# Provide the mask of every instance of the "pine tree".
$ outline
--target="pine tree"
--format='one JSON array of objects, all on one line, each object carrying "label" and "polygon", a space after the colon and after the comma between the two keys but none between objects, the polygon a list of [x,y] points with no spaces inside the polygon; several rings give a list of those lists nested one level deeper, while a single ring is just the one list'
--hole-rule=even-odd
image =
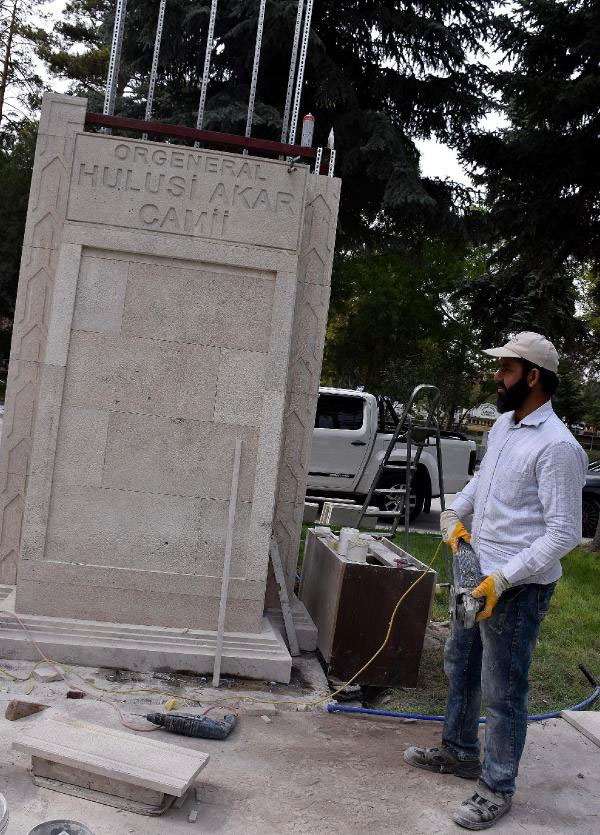
[{"label": "pine tree", "polygon": [[4,122],[4,129],[19,123],[23,116],[27,116],[38,105],[42,83],[32,61],[34,47],[40,48],[46,39],[46,32],[36,24],[45,17],[44,10],[46,0],[39,2],[32,0],[1,0],[0,5],[0,126]]},{"label": "pine tree", "polygon": [[475,320],[480,324],[483,341],[490,344],[514,330],[530,329],[542,331],[559,344],[579,352],[584,333],[576,317],[577,283],[586,271],[600,262],[600,171],[597,161],[600,151],[600,3],[582,0],[516,0],[508,13],[496,18],[497,47],[508,63],[495,75],[495,87],[510,126],[493,133],[476,132],[464,149],[464,158],[475,168],[475,181],[487,191],[489,230],[495,248],[486,273],[467,288]]}]

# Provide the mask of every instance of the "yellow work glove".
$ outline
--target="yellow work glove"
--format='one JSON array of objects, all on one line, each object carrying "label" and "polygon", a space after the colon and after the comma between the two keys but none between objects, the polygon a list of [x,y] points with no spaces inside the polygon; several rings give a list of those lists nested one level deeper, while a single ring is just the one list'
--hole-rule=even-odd
[{"label": "yellow work glove", "polygon": [[448,544],[454,554],[456,553],[458,546],[458,540],[462,539],[470,543],[470,535],[460,520],[457,513],[453,510],[445,510],[440,515],[440,527],[443,541]]},{"label": "yellow work glove", "polygon": [[476,620],[478,621],[489,618],[492,614],[493,610],[501,596],[510,585],[508,581],[500,571],[494,571],[483,580],[480,585],[471,592],[472,597],[477,598],[485,597],[485,605],[483,610],[477,615]]}]

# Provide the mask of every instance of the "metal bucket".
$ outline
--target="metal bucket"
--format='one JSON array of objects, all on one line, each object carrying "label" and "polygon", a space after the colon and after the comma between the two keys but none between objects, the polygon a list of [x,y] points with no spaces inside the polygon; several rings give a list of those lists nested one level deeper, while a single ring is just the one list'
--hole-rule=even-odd
[{"label": "metal bucket", "polygon": [[30,831],[28,835],[93,835],[92,831],[85,825],[75,821],[61,819],[49,821],[39,824]]}]

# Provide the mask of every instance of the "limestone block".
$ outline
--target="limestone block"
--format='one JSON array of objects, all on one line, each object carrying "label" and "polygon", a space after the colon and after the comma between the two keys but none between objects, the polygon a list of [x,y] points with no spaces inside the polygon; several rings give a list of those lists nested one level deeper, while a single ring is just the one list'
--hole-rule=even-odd
[{"label": "limestone block", "polygon": [[90,241],[90,228],[88,224],[69,220],[63,227],[62,238],[66,243],[81,244],[90,255],[102,251],[110,257],[132,256],[132,260],[151,265],[163,264],[167,267],[193,268],[227,273],[233,267],[233,273],[272,275],[279,273],[289,273],[296,275],[298,268],[298,253],[274,248],[268,249],[248,243],[236,244],[214,239],[176,236],[157,231],[129,230],[117,227],[95,226],[93,242]]},{"label": "limestone block", "polygon": [[73,331],[66,376],[64,402],[68,405],[127,412],[204,420],[212,420],[214,409],[219,358],[219,349],[140,338],[124,338],[119,335]]},{"label": "limestone block", "polygon": [[27,475],[31,449],[31,442],[39,382],[39,363],[24,360],[12,359],[8,371],[7,390],[11,396],[7,396],[2,431],[2,441],[0,451],[0,469],[8,473]]},{"label": "limestone block", "polygon": [[600,747],[600,715],[597,711],[591,710],[574,711],[572,710],[565,710],[561,712],[561,716],[574,727],[599,747]]},{"label": "limestone block", "polygon": [[296,274],[278,273],[273,298],[273,321],[277,323],[277,327],[272,328],[269,341],[269,351],[274,353],[289,354],[290,348],[290,340],[294,324],[296,296],[298,288],[298,280]]},{"label": "limestone block", "polygon": [[[354,527],[357,525],[361,511],[361,505],[324,502],[319,522],[322,525],[345,526]],[[376,506],[369,506],[363,524],[365,526],[375,526],[379,510]]]},{"label": "limestone block", "polygon": [[307,393],[312,401],[318,388],[321,369],[330,292],[329,287],[304,283],[299,290],[298,309],[295,314],[303,321],[303,326],[296,331],[290,373],[290,386],[293,391]]},{"label": "limestone block", "polygon": [[275,351],[267,354],[265,374],[265,391],[285,392],[287,388],[289,361],[289,351]]},{"label": "limestone block", "polygon": [[[162,569],[146,570],[108,565],[84,564],[84,571],[81,564],[56,560],[31,560],[23,559],[20,565],[19,578],[34,583],[70,587],[78,587],[80,598],[91,589],[101,588],[109,591],[130,590],[136,592],[156,591],[158,593],[187,595],[198,599],[204,597],[219,597],[222,580],[221,576],[181,572],[176,566],[164,565]],[[262,601],[262,591],[259,581],[246,578],[231,577],[228,600],[251,604]]]},{"label": "limestone block", "polygon": [[44,355],[44,361],[47,365],[65,367],[67,362],[67,355],[69,347],[70,335],[80,263],[81,247],[77,245],[63,243],[60,248],[59,258],[55,275],[51,306],[51,311]]},{"label": "limestone block", "polygon": [[0,544],[0,579],[2,583],[12,584],[16,581],[24,502],[26,476],[0,471],[0,516],[2,520],[2,536]]},{"label": "limestone block", "polygon": [[113,412],[110,416],[103,482],[105,487],[184,496],[198,496],[217,499],[228,499],[236,438],[241,437],[242,443],[239,495],[242,502],[252,499],[255,478],[256,432],[253,428],[175,418],[169,418]]},{"label": "limestone block", "polygon": [[[150,670],[180,670],[199,674],[213,672],[216,636],[214,631],[93,622],[61,618],[48,618],[23,615],[24,624],[35,631],[37,641],[47,655],[62,663],[92,666],[109,666],[146,672]],[[261,618],[256,628],[249,634],[226,632],[224,638],[221,670],[223,675],[235,675],[286,683],[290,681],[291,659],[281,635],[272,626],[267,618]],[[21,627],[12,619],[6,619],[0,614],[0,651],[4,658],[21,658],[37,660],[38,656]]]},{"label": "limestone block", "polygon": [[127,282],[129,262],[126,257],[110,257],[94,250],[87,253],[84,249],[79,277],[72,326],[74,330],[119,334],[122,320]]},{"label": "limestone block", "polygon": [[299,503],[303,502],[306,489],[306,475],[308,468],[314,423],[314,416],[313,409],[308,409],[306,405],[306,395],[300,395],[295,392],[291,392],[286,407],[286,429],[279,472],[278,501]]},{"label": "limestone block", "polygon": [[63,680],[64,677],[60,671],[54,666],[50,664],[43,664],[36,667],[33,671],[33,677],[38,681],[45,683],[49,683]]},{"label": "limestone block", "polygon": [[271,322],[271,311],[275,284],[274,275],[251,270],[233,269],[220,271],[199,266],[169,266],[165,264],[148,264],[132,263],[130,267],[122,328],[123,336],[151,336],[157,339],[258,351],[268,351]]},{"label": "limestone block", "polygon": [[43,99],[43,107],[40,117],[39,132],[43,135],[57,136],[61,137],[71,135],[76,131],[82,129],[88,100],[84,97],[66,96],[45,91]]},{"label": "limestone block", "polygon": [[42,474],[51,479],[57,440],[59,418],[64,386],[65,367],[50,365],[40,365],[38,377],[37,410],[35,421],[35,430],[33,434],[29,470],[30,475],[38,475]]},{"label": "limestone block", "polygon": [[[302,522],[302,510],[306,485],[328,310],[330,279],[334,250],[340,183],[336,178],[310,177],[307,186],[307,201],[297,279],[298,284],[295,303],[293,333],[290,354],[282,452],[279,472],[274,526],[290,586],[294,580]],[[275,598],[271,580],[268,596],[271,601]]]},{"label": "limestone block", "polygon": [[262,416],[263,403],[266,387],[266,369],[268,356],[263,353],[222,349],[219,364],[217,391],[214,414],[215,421],[259,427]]},{"label": "limestone block", "polygon": [[86,134],[77,136],[67,217],[72,220],[160,232],[187,237],[197,236],[292,250],[297,250],[308,168],[302,165],[290,174],[287,162],[244,157],[185,147],[170,147],[163,144]]},{"label": "limestone block", "polygon": [[[24,245],[21,264],[19,287],[15,307],[11,348],[11,362],[18,360],[41,362],[45,345],[51,300],[51,294],[54,274],[58,257],[58,250],[36,245]],[[44,235],[43,229],[37,228],[31,234]],[[48,214],[40,224],[50,224],[50,218]],[[48,228],[54,235],[55,229],[51,224]]]},{"label": "limestone block", "polygon": [[32,440],[31,456],[24,507],[23,531],[21,541],[21,553],[30,558],[38,559],[42,557],[50,504],[54,459],[57,441],[60,407],[64,382],[64,367],[45,365],[40,367],[37,411],[35,429]]},{"label": "limestone block", "polygon": [[94,486],[100,486],[102,482],[109,418],[109,413],[98,409],[88,409],[80,407],[62,406],[61,419],[59,428],[53,477],[53,484],[64,484]]},{"label": "limestone block", "polygon": [[41,721],[25,726],[18,740],[12,743],[14,748],[27,754],[67,766],[179,797],[188,790],[208,761],[208,755],[198,751],[149,739],[144,735],[137,736],[127,732],[85,722],[55,713]]},{"label": "limestone block", "polygon": [[264,400],[256,463],[256,471],[253,494],[253,505],[249,536],[249,551],[247,567],[248,576],[266,578],[267,562],[259,555],[268,553],[272,526],[275,497],[275,490],[280,452],[282,432],[282,415],[285,396],[273,391]]},{"label": "limestone block", "polygon": [[284,564],[290,577],[295,577],[298,558],[299,544],[304,508],[304,503],[286,502],[279,501],[277,507],[277,512],[274,522],[274,530],[279,545],[280,553],[285,555],[286,560]]},{"label": "limestone block", "polygon": [[[20,574],[17,593],[17,612],[50,617],[63,617],[67,605],[70,617],[90,621],[101,621],[110,616],[116,623],[131,623],[150,626],[173,627],[210,630],[217,622],[220,596],[194,595],[155,590],[144,590],[116,588],[104,588],[100,586],[68,585],[46,582],[42,584],[24,579]],[[263,601],[236,600],[232,598],[228,603],[225,620],[226,631],[256,633],[263,613]],[[104,663],[109,666],[113,663],[108,656]]]},{"label": "limestone block", "polygon": [[[227,524],[228,501],[173,495],[165,495],[62,484],[55,489],[52,500],[52,511],[47,530],[45,553],[46,559],[79,564],[83,561],[93,565],[156,571],[179,571],[185,574],[221,577]],[[250,505],[241,501],[237,506],[232,553],[232,576],[245,576]]]},{"label": "limestone block", "polygon": [[307,525],[311,525],[315,523],[317,518],[319,515],[319,505],[316,503],[304,501],[304,505],[303,518],[302,522]]},{"label": "limestone block", "polygon": [[[300,649],[305,652],[314,652],[317,648],[318,633],[316,627],[303,602],[301,602],[294,593],[291,600],[291,606],[292,616]],[[267,615],[271,623],[282,635],[285,639],[284,629],[285,629],[283,616],[280,607],[276,607],[267,609]]]},{"label": "limestone block", "polygon": [[[28,213],[24,237],[11,349],[11,365],[13,369],[6,392],[6,408],[10,430],[3,433],[0,469],[11,470],[13,465],[3,464],[10,458],[19,458],[22,472],[27,472],[33,428],[31,416],[35,413],[37,402],[37,380],[26,363],[41,361],[44,355],[55,273],[66,205],[72,156],[74,150],[73,135],[83,127],[86,103],[84,99],[45,94],[43,103],[30,190]],[[0,506],[9,517],[0,519],[2,538],[0,545],[0,578],[13,583],[16,577],[15,532],[21,529],[25,487],[24,480],[16,495],[12,494],[16,483],[13,478],[8,486],[9,494],[0,498]]]}]

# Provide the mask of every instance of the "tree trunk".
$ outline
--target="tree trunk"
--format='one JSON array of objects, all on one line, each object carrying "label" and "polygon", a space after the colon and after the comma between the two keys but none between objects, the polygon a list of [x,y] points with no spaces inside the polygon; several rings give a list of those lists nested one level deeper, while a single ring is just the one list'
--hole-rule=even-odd
[{"label": "tree trunk", "polygon": [[14,0],[10,24],[8,28],[8,33],[6,46],[2,69],[2,74],[0,82],[0,124],[3,116],[3,108],[10,64],[13,39],[16,27],[16,16],[19,0]]}]

